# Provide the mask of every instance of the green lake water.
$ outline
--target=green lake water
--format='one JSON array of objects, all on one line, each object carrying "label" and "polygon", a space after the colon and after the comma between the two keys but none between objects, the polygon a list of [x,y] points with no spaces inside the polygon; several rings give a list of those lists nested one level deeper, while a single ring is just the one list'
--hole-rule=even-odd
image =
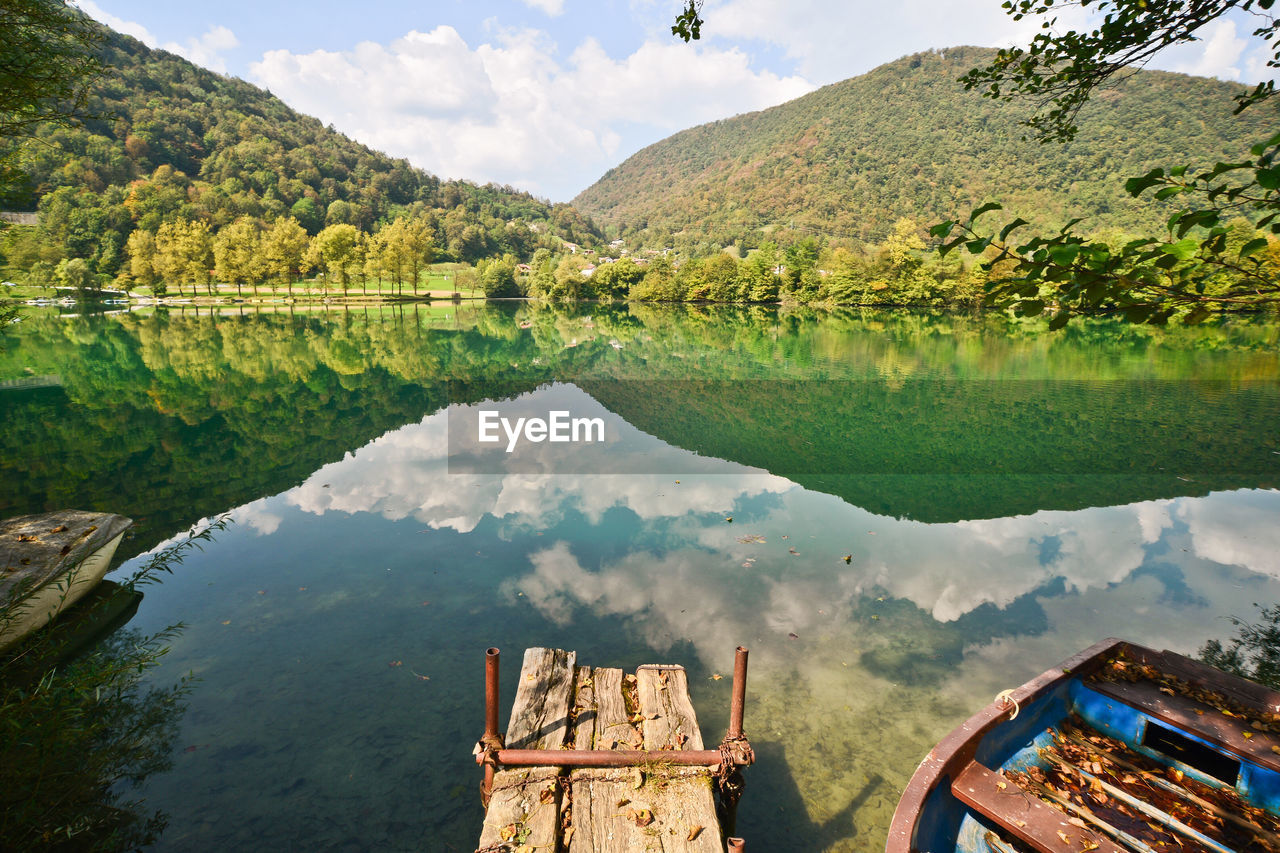
[{"label": "green lake water", "polygon": [[[1191,654],[1280,596],[1280,326],[1238,318],[1194,329],[1148,330],[1096,319],[1053,335],[1034,322],[857,312],[454,305],[358,310],[34,316],[3,332],[0,362],[0,516],[70,507],[121,512],[137,520],[121,572],[202,521],[225,515],[230,523],[147,594],[129,627],[146,632],[186,624],[150,681],[169,685],[189,671],[198,677],[180,722],[171,769],[144,780],[136,793],[170,818],[157,850],[473,850],[482,819],[472,747],[483,728],[483,649],[503,649],[503,725],[524,647],[562,646],[590,665],[685,664],[706,741],[718,742],[726,725],[734,647],[751,648],[746,725],[756,753],[737,827],[755,850],[880,850],[900,790],[932,743],[995,695],[1107,635]],[[467,443],[477,412],[495,409],[531,415],[561,409],[606,423],[603,444],[528,444],[509,455]]]}]

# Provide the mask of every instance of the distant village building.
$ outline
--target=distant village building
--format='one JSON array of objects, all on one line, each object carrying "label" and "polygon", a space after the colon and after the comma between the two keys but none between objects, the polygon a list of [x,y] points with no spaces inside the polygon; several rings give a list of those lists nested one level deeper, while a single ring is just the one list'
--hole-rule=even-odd
[{"label": "distant village building", "polygon": [[610,242],[610,247],[615,249],[619,249],[625,245],[625,241],[621,239],[617,239]]},{"label": "distant village building", "polygon": [[516,271],[522,273],[532,273],[532,265],[525,263],[520,263],[516,265]]},{"label": "distant village building", "polygon": [[581,270],[581,273],[584,278],[588,278],[591,277],[596,269],[596,265],[588,265]]},{"label": "distant village building", "polygon": [[580,248],[577,244],[566,241],[563,244],[563,248],[567,249],[570,253],[575,254],[579,251]]}]

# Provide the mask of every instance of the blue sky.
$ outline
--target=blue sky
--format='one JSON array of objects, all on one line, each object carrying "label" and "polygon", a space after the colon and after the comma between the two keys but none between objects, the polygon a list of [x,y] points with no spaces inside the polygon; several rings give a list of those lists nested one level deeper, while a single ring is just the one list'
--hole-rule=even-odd
[{"label": "blue sky", "polygon": [[[362,5],[324,0],[286,2],[234,0],[200,6],[152,0],[82,0],[77,4],[104,23],[210,68],[264,86],[293,106],[372,146],[444,177],[511,184],[553,201],[567,201],[635,151],[685,127],[777,104],[913,52],[965,44],[996,46],[1025,42],[1039,22],[1013,22],[995,0],[706,0],[703,40],[689,47],[669,34],[679,0],[416,0],[369,0]],[[1268,74],[1249,18],[1218,20],[1204,29],[1204,40],[1161,56],[1155,67],[1254,83]],[[1089,23],[1079,8],[1067,7],[1061,21],[1076,27]]]}]

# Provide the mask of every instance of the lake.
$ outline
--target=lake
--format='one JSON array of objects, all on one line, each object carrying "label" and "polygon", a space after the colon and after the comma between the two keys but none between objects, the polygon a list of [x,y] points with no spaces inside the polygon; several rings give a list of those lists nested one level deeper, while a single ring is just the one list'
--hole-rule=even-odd
[{"label": "lake", "polygon": [[[189,672],[198,677],[178,725],[170,770],[151,776],[133,793],[170,820],[156,849],[474,850],[482,818],[472,746],[483,730],[483,657],[488,645],[504,650],[503,726],[524,647],[562,646],[593,666],[684,663],[706,741],[716,743],[726,727],[734,647],[752,650],[745,726],[756,751],[737,828],[757,850],[880,850],[900,790],[932,743],[995,695],[1107,635],[1190,654],[1280,597],[1280,325],[1245,318],[1165,331],[1091,319],[1051,335],[1036,321],[851,311],[463,304],[339,310],[210,309],[81,317],[35,314],[0,334],[0,515],[73,507],[119,512],[137,520],[120,573],[138,568],[148,552],[219,516],[228,523],[146,595],[129,628],[145,632],[185,624],[149,682],[167,686]],[[500,410],[514,417],[562,410],[604,422],[603,442],[480,447],[472,437],[479,412]]]}]

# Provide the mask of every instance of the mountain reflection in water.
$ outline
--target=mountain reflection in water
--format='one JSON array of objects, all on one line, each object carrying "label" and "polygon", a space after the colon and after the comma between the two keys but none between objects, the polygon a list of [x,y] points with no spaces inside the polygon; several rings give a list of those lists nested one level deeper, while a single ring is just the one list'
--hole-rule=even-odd
[{"label": "mountain reflection in water", "polygon": [[[191,697],[173,770],[148,782],[144,793],[172,822],[158,849],[285,847],[472,850],[481,823],[470,749],[482,726],[480,659],[489,644],[508,651],[503,703],[509,708],[519,650],[535,644],[572,648],[596,665],[684,662],[705,736],[718,741],[728,709],[728,673],[736,644],[752,648],[746,727],[758,751],[737,828],[764,849],[879,850],[901,785],[934,741],[989,698],[1106,634],[1189,653],[1280,592],[1280,496],[1276,484],[1276,326],[1258,323],[1159,332],[1093,322],[1060,337],[997,321],[896,315],[630,309],[578,313],[519,307],[380,316],[141,317],[27,322],[0,360],[0,380],[25,370],[64,377],[61,388],[4,393],[4,511],[39,501],[99,504],[152,519],[136,547],[148,547],[202,516],[230,509],[235,523],[146,599],[135,623],[140,628],[187,622],[158,678],[193,669],[201,680]],[[495,404],[603,412],[614,440],[596,452],[540,446],[528,466],[505,473],[450,473],[450,417]],[[929,445],[918,417],[930,381],[939,385],[937,433],[971,450],[941,476],[905,468],[895,448]],[[1044,397],[1053,382],[1086,382],[1088,406],[1027,415],[1016,394]],[[1166,389],[1146,398],[1155,427],[1098,392],[1108,387]],[[1055,447],[1104,435],[1094,459],[1054,468]],[[1002,447],[1024,467],[1010,474],[976,470],[1002,458]],[[992,403],[1005,382],[1014,417],[1000,421]],[[865,453],[849,465],[804,462]]]}]

